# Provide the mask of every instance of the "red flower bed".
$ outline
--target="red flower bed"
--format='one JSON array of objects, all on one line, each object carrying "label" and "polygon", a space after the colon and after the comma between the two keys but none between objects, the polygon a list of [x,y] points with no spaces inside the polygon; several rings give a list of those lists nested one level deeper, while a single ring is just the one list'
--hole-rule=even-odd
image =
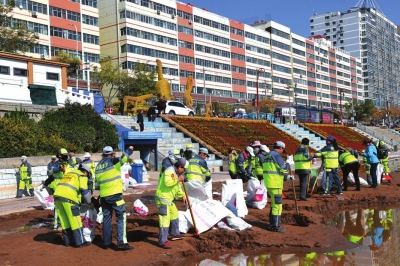
[{"label": "red flower bed", "polygon": [[348,127],[340,125],[330,124],[317,124],[305,123],[301,125],[307,129],[312,131],[322,137],[326,138],[331,135],[333,136],[341,147],[346,149],[351,147],[355,150],[362,150],[366,148],[361,144],[366,137]]},{"label": "red flower bed", "polygon": [[224,155],[228,155],[228,149],[232,146],[238,150],[242,150],[252,142],[255,140],[259,140],[262,144],[267,145],[271,150],[273,143],[279,140],[282,141],[286,144],[286,150],[289,155],[294,153],[300,145],[300,141],[285,132],[280,130],[271,124],[265,121],[234,119],[202,118],[204,117],[192,117],[174,116],[169,118],[173,121],[181,126],[186,130],[196,136],[219,152]]}]

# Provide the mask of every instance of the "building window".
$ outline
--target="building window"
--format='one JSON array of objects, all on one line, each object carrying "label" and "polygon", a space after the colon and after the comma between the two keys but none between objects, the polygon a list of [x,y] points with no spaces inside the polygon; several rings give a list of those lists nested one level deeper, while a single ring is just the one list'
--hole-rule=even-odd
[{"label": "building window", "polygon": [[0,66],[0,74],[2,74],[9,75],[10,73],[10,68],[6,66]]},{"label": "building window", "polygon": [[25,76],[26,78],[27,74],[27,69],[14,68],[13,71],[14,69],[14,76]]},{"label": "building window", "polygon": [[59,78],[59,74],[57,73],[46,72],[47,81],[48,80],[57,80],[58,82]]}]

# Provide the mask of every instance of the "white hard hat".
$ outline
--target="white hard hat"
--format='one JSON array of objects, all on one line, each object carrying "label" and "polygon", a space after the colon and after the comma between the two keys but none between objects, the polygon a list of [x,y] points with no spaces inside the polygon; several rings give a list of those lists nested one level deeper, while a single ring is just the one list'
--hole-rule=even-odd
[{"label": "white hard hat", "polygon": [[114,154],[113,148],[110,146],[106,146],[103,150],[103,154],[107,154],[106,155],[110,154]]},{"label": "white hard hat", "polygon": [[251,156],[255,156],[253,148],[249,146],[248,147],[247,145],[246,150]]},{"label": "white hard hat", "polygon": [[270,152],[269,148],[265,145],[261,145],[260,148],[261,150],[268,153],[269,152]]},{"label": "white hard hat", "polygon": [[85,152],[84,156],[82,157],[86,158],[90,158],[91,156],[92,155],[88,152]]}]

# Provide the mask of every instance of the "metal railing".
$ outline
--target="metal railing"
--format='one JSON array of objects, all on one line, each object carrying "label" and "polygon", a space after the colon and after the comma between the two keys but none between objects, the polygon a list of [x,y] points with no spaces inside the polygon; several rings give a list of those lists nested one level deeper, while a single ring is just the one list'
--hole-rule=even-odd
[{"label": "metal railing", "polygon": [[378,140],[382,140],[389,146],[391,146],[391,139],[371,129],[366,126],[359,124],[357,124],[357,128],[367,133],[375,138],[380,139]]}]

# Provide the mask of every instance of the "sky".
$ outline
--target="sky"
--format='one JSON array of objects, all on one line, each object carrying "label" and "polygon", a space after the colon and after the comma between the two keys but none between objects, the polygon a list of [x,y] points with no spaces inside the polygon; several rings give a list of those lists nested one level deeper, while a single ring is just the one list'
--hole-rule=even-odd
[{"label": "sky", "polygon": [[[184,3],[190,3],[197,7],[207,9],[211,12],[247,24],[251,24],[258,20],[272,20],[290,28],[292,32],[301,36],[306,37],[310,37],[310,26],[309,22],[310,18],[314,13],[321,14],[328,12],[332,12],[336,11],[345,12],[350,8],[355,6],[360,0],[185,0],[177,0]],[[379,7],[385,16],[396,25],[400,25],[400,17],[398,14],[400,10],[400,0],[368,0],[375,2]]]}]

